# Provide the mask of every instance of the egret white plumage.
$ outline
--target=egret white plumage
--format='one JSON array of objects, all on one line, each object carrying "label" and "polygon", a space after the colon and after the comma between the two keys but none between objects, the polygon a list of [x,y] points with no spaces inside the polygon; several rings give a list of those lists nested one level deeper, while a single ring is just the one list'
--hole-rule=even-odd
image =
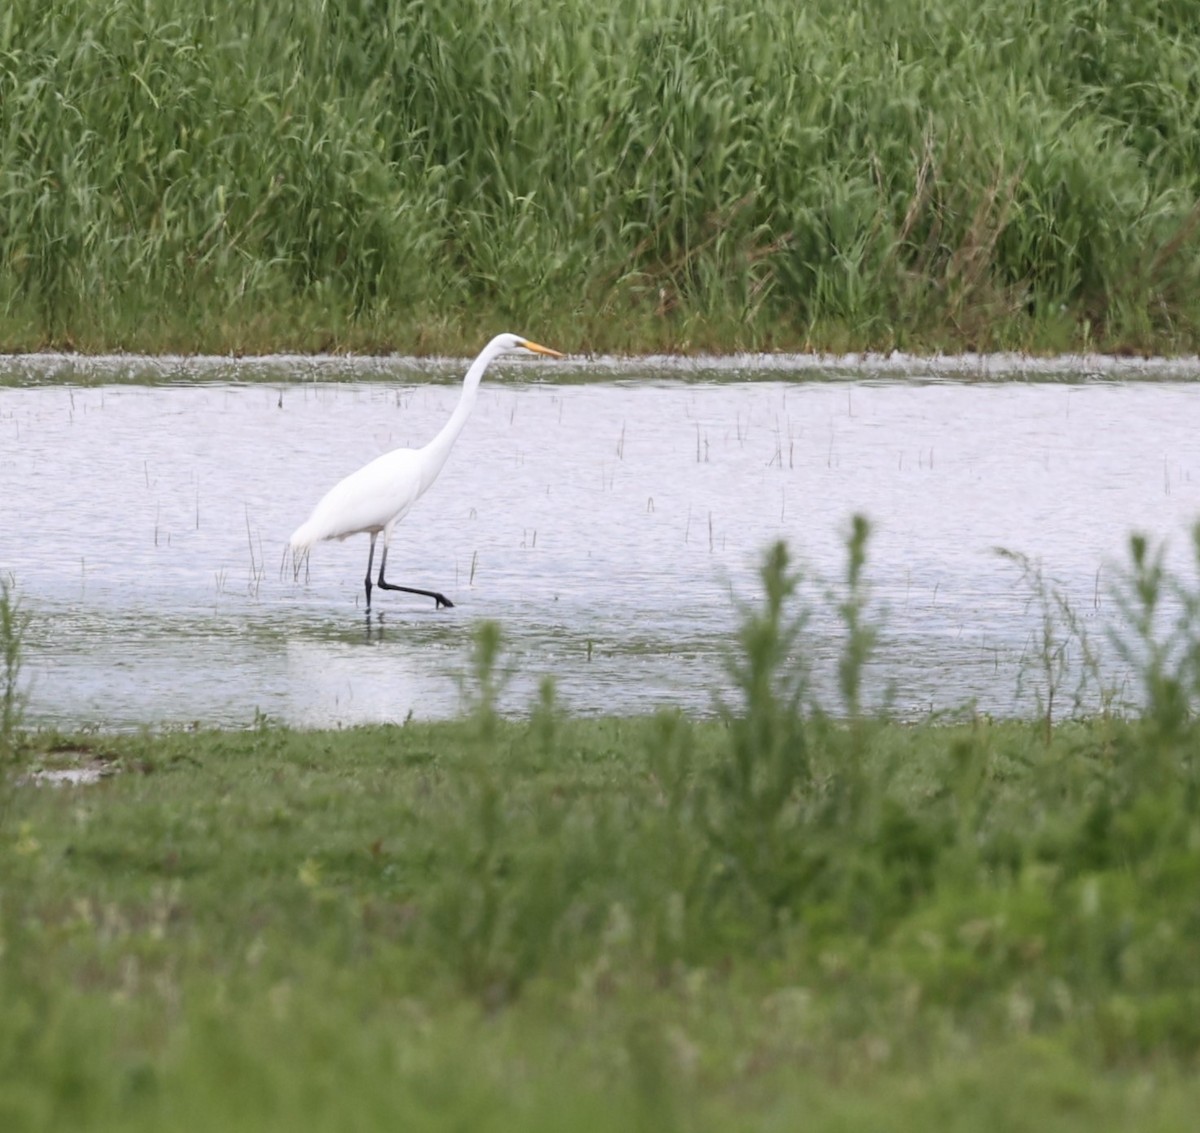
[{"label": "egret white plumage", "polygon": [[289,541],[296,569],[317,542],[365,533],[371,537],[365,583],[367,612],[370,613],[372,586],[371,574],[376,541],[382,533],[383,548],[377,584],[379,588],[433,597],[436,607],[453,607],[453,603],[439,592],[394,584],[384,580],[387,556],[394,528],[437,478],[473,407],[480,381],[489,364],[502,353],[523,350],[561,359],[563,354],[517,335],[504,333],[493,338],[477,356],[466,373],[459,402],[448,421],[433,439],[419,449],[402,448],[383,454],[336,484],[317,504],[308,520],[296,530]]}]

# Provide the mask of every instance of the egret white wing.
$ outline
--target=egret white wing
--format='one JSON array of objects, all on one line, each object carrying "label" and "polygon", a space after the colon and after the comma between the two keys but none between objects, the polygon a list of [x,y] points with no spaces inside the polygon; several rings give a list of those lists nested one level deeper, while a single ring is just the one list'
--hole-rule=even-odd
[{"label": "egret white wing", "polygon": [[421,493],[421,480],[414,450],[402,449],[386,453],[340,481],[319,501],[310,517],[293,535],[290,542],[293,549],[301,549],[327,539],[343,539],[358,533],[377,532],[407,514]]}]

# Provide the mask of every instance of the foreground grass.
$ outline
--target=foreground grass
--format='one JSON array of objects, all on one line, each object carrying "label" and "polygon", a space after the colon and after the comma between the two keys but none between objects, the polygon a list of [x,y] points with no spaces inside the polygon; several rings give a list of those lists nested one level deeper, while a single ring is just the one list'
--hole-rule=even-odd
[{"label": "foreground grass", "polygon": [[[956,724],[898,725],[872,704],[877,627],[866,572],[868,523],[853,519],[844,576],[826,595],[841,619],[837,718],[814,695],[804,632],[812,608],[781,544],[764,558],[762,603],[745,606],[729,664],[735,696],[704,721],[676,715],[592,721],[563,717],[548,682],[526,721],[502,721],[494,710],[504,673],[496,625],[477,633],[470,714],[460,722],[299,733],[261,721],[252,731],[58,737],[5,724],[0,833],[0,1129],[341,1129],[622,1130],[829,1129],[1192,1129],[1200,1101],[1200,749],[1200,581],[1165,573],[1162,546],[1133,536],[1130,565],[1112,589],[1123,618],[1113,636],[1140,687],[1142,714],[1062,721],[1054,712],[1068,642],[1087,653],[1083,631],[1036,564],[1021,560],[1042,611],[1043,692],[1036,721],[1000,723],[968,713]],[[93,787],[38,786],[33,773],[79,764],[114,772]],[[24,614],[10,589],[4,634],[17,696]]]},{"label": "foreground grass", "polygon": [[1191,2],[1027,4],[1025,0],[861,2],[768,0],[746,9],[712,0],[566,0],[531,17],[525,5],[467,0],[375,5],[356,0],[200,0],[183,8],[165,0],[9,0],[0,19],[0,348],[150,351],[385,350],[471,354],[497,329],[526,331],[568,350],[905,349],[1019,348],[1179,352],[1200,346],[1200,43]]},{"label": "foreground grass", "polygon": [[727,778],[738,725],[676,718],[573,721],[545,711],[526,724],[481,717],[459,723],[308,733],[268,727],[249,732],[29,739],[30,767],[99,762],[118,772],[95,787],[22,787],[0,846],[0,1122],[7,1131],[62,1128],[728,1129],[805,1127],[1186,1129],[1200,1106],[1200,897],[1200,805],[1147,726],[1102,720],[1055,729],[977,721],[946,727],[807,725],[803,745],[811,786],[777,804],[767,775],[745,789]]}]

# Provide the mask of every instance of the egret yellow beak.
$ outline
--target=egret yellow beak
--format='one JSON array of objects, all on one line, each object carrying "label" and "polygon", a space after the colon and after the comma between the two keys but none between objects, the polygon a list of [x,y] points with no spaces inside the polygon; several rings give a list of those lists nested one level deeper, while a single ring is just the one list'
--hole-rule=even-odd
[{"label": "egret yellow beak", "polygon": [[555,358],[564,358],[565,355],[557,351],[529,340],[521,340],[521,346],[533,352],[543,354]]}]

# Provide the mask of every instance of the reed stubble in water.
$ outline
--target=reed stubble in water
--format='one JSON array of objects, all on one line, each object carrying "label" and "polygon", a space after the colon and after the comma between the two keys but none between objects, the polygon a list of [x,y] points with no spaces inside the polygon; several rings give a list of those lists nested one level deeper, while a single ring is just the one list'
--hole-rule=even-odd
[{"label": "reed stubble in water", "polygon": [[537,325],[567,349],[980,348],[1194,350],[1199,340],[1200,47],[1190,3],[1038,6],[1014,0],[856,5],[770,1],[747,10],[706,0],[569,0],[531,20],[520,6],[457,0],[376,7],[355,0],[287,5],[210,0],[184,8],[157,0],[115,0],[100,10],[88,0],[10,0],[0,24],[0,180],[7,218],[0,234],[0,340],[9,347],[163,350],[382,349],[470,352],[486,324]]}]

